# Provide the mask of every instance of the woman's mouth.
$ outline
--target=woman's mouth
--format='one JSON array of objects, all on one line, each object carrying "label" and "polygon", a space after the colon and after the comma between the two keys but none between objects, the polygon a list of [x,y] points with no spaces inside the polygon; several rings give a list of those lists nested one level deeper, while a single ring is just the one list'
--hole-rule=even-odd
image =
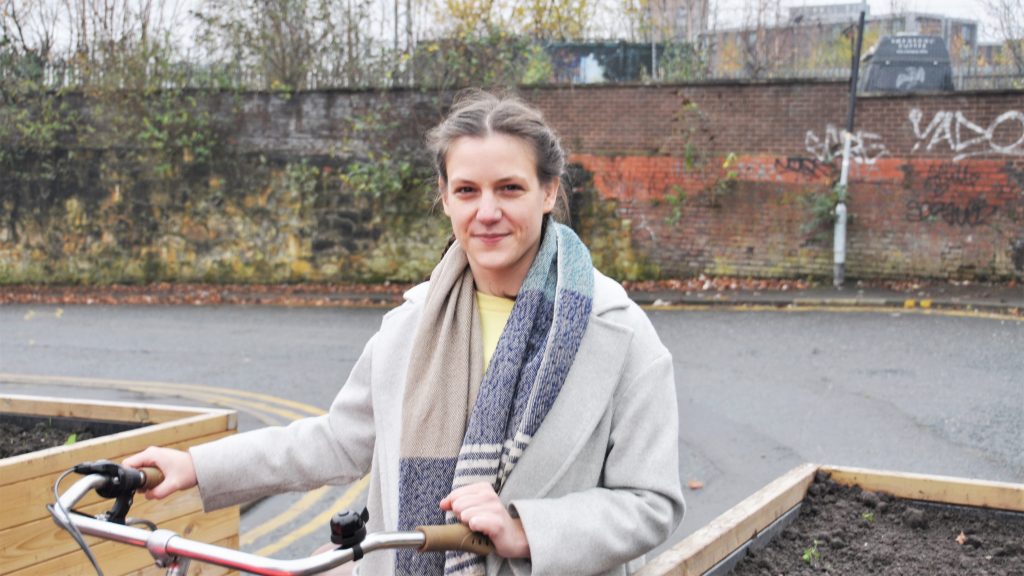
[{"label": "woman's mouth", "polygon": [[478,234],[474,234],[474,238],[483,243],[489,245],[498,243],[508,235],[504,233],[480,233]]}]

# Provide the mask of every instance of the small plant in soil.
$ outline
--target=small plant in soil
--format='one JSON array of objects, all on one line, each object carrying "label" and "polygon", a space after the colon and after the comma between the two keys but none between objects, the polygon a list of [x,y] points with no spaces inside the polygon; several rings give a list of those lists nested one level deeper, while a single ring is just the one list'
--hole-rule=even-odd
[{"label": "small plant in soil", "polygon": [[801,557],[803,561],[809,564],[817,564],[821,556],[818,546],[821,543],[815,539],[810,547],[805,548]]}]

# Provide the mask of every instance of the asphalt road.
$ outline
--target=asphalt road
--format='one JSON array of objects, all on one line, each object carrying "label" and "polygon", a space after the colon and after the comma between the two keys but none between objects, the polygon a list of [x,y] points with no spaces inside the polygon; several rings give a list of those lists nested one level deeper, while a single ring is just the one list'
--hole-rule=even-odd
[{"label": "asphalt road", "polygon": [[[679,540],[781,474],[804,461],[1016,482],[1024,478],[1024,321],[901,312],[738,311],[717,309],[702,311],[654,310],[649,314],[675,359],[681,419],[681,479],[702,482],[701,490],[686,489],[688,515],[672,540]],[[102,307],[4,306],[0,308],[0,392],[28,394],[42,393],[182,403],[202,403],[166,383],[184,383],[256,391],[326,409],[384,312],[378,309],[292,309],[261,307]],[[245,548],[284,557],[303,556],[326,538],[327,528],[305,526],[319,513],[359,490],[334,489],[309,508],[301,495],[286,495],[255,506],[242,516]],[[239,415],[242,430],[278,422],[281,417],[252,411]],[[133,385],[84,387],[92,379],[112,379]],[[47,384],[18,382],[23,374],[48,376]],[[277,525],[273,520],[290,510],[301,514]],[[245,542],[246,531],[257,535]]]}]

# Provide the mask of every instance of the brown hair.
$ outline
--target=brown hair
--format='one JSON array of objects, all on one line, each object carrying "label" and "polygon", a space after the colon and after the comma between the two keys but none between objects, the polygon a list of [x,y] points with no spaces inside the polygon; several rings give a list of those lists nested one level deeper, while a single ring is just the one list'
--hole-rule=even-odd
[{"label": "brown hair", "polygon": [[[446,156],[453,142],[460,137],[482,137],[496,133],[516,137],[528,143],[534,154],[538,179],[543,186],[563,177],[566,163],[566,155],[555,132],[545,121],[540,111],[514,96],[499,96],[480,90],[472,89],[458,93],[447,117],[427,133],[427,144],[434,157],[435,168],[441,181],[447,182]],[[564,187],[560,185],[554,212],[561,218],[567,210],[567,202]]]}]

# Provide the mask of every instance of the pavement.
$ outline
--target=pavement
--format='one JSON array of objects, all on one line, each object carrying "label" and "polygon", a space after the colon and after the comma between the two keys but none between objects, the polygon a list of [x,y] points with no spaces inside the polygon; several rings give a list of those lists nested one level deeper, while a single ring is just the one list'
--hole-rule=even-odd
[{"label": "pavement", "polygon": [[838,288],[830,286],[817,286],[789,289],[754,290],[742,289],[717,291],[631,290],[629,296],[642,305],[667,306],[706,306],[719,305],[765,307],[873,307],[882,308],[963,310],[1019,316],[1024,315],[1024,286],[1012,284],[995,285],[991,284],[941,283],[902,289],[849,286]]}]

